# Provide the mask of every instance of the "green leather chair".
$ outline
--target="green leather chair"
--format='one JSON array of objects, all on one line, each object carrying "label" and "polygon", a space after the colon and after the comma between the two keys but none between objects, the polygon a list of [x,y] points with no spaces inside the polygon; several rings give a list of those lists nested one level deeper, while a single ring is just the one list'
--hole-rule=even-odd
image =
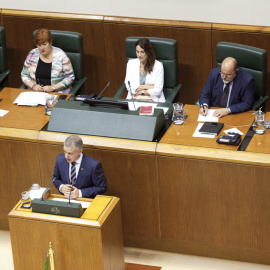
[{"label": "green leather chair", "polygon": [[252,110],[258,110],[262,106],[264,106],[264,104],[268,98],[266,95],[267,73],[267,51],[263,49],[235,43],[223,42],[219,42],[216,46],[217,67],[220,67],[223,59],[230,56],[236,59],[238,63],[238,66],[242,68],[248,72],[254,77],[255,81],[256,90],[255,95],[255,99]]},{"label": "green leather chair", "polygon": [[[72,64],[75,76],[75,79],[72,85],[72,90],[71,88],[70,94],[78,94],[83,92],[83,85],[87,79],[84,75],[84,71],[83,58],[84,54],[83,49],[83,37],[81,33],[65,31],[51,30],[53,40],[52,45],[61,49],[66,52]],[[37,31],[36,29],[33,33],[33,37]]]},{"label": "green leather chair", "polygon": [[5,32],[4,27],[0,27],[0,92],[4,87],[8,86],[8,74],[10,73],[10,69],[9,71],[7,65],[7,60],[6,43]]},{"label": "green leather chair", "polygon": [[[156,59],[163,63],[164,71],[164,86],[163,91],[167,102],[172,103],[175,99],[182,85],[178,83],[178,56],[177,41],[172,39],[151,37],[148,37],[155,51],[156,55]],[[137,40],[142,37],[128,37],[125,39],[126,63],[130,59],[138,58],[136,56],[135,44]],[[126,91],[126,87],[124,83],[123,83],[117,92],[114,97],[117,98],[121,98],[125,91]]]},{"label": "green leather chair", "polygon": [[[216,46],[216,58],[217,62],[216,66],[220,67],[223,60],[227,57],[232,57],[236,59],[238,63],[238,66],[242,68],[248,72],[254,77],[255,81],[256,90],[255,95],[255,99],[252,110],[257,110],[264,105],[269,96],[266,96],[267,70],[267,51],[263,49],[235,43],[223,42],[219,42]],[[196,104],[199,105],[199,101],[197,101]]]}]

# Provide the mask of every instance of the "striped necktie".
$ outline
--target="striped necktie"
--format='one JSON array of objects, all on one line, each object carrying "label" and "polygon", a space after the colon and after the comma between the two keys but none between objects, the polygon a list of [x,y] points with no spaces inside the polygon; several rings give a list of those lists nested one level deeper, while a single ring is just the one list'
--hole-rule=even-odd
[{"label": "striped necktie", "polygon": [[71,181],[71,185],[74,186],[76,182],[76,165],[75,167],[76,163],[77,162],[72,162],[71,165],[72,163],[71,170],[71,177],[70,175]]},{"label": "striped necktie", "polygon": [[223,94],[221,98],[219,107],[223,108],[227,107],[228,98],[229,94],[229,89],[230,83],[227,83],[223,91]]}]

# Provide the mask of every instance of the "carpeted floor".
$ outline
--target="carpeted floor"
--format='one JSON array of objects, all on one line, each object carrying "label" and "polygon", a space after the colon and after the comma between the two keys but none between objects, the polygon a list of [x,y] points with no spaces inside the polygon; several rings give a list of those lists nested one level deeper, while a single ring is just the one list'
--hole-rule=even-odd
[{"label": "carpeted floor", "polygon": [[153,266],[143,265],[129,263],[125,263],[125,270],[159,270],[162,268],[160,267]]}]

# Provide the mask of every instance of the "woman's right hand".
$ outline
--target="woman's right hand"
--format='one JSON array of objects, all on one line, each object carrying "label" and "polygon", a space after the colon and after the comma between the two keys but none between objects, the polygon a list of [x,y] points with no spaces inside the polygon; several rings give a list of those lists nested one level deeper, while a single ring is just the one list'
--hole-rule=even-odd
[{"label": "woman's right hand", "polygon": [[33,88],[34,91],[39,92],[43,92],[44,90],[43,91],[43,86],[42,86],[38,84],[36,84]]}]

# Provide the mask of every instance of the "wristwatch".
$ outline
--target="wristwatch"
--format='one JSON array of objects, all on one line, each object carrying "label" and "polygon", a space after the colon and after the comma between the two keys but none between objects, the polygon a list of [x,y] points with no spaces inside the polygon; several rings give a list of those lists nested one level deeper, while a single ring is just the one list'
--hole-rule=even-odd
[{"label": "wristwatch", "polygon": [[141,95],[144,96],[144,90],[142,90]]},{"label": "wristwatch", "polygon": [[54,85],[52,85],[52,86],[53,91],[57,90],[56,89]]}]

